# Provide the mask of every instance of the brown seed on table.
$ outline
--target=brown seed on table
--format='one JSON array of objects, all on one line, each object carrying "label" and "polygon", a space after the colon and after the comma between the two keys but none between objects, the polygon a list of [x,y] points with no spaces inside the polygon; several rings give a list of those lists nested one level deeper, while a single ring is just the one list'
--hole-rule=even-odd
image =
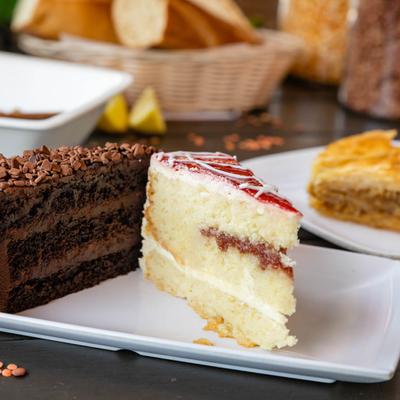
[{"label": "brown seed on table", "polygon": [[254,139],[245,139],[239,143],[239,148],[243,150],[252,151],[257,151],[261,149],[261,147],[258,142]]},{"label": "brown seed on table", "polygon": [[228,151],[232,151],[236,149],[236,144],[239,142],[240,138],[239,134],[237,133],[232,133],[232,134],[224,136],[223,140],[224,142],[225,149]]},{"label": "brown seed on table", "polygon": [[12,375],[16,377],[22,377],[26,375],[26,369],[21,367],[18,368],[12,371]]},{"label": "brown seed on table", "polygon": [[236,146],[237,145],[233,142],[225,141],[225,148],[227,151],[231,151],[235,150]]},{"label": "brown seed on table", "polygon": [[3,371],[2,369],[2,376],[5,377],[11,377],[12,375],[12,371],[8,369],[4,369]]},{"label": "brown seed on table", "polygon": [[7,369],[11,370],[12,371],[17,369],[19,367],[15,364],[12,363],[7,365]]},{"label": "brown seed on table", "polygon": [[240,135],[237,133],[234,133],[224,136],[224,140],[226,140],[231,141],[236,143],[237,142],[240,140]]},{"label": "brown seed on table", "polygon": [[194,144],[195,146],[200,147],[204,146],[205,141],[204,137],[200,135],[193,132],[189,132],[187,135],[188,140]]}]

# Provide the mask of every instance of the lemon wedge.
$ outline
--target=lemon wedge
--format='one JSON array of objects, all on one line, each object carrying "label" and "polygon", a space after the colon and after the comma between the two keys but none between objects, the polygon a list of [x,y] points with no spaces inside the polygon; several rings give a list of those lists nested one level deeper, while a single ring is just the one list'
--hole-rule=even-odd
[{"label": "lemon wedge", "polygon": [[148,133],[155,133],[162,134],[166,132],[166,126],[162,114],[154,89],[148,86],[142,93],[133,106],[129,115],[129,127],[141,132]]},{"label": "lemon wedge", "polygon": [[126,100],[122,94],[118,94],[109,100],[98,123],[98,128],[105,131],[110,133],[115,132],[121,133],[122,132],[126,132],[128,127],[128,106]]}]

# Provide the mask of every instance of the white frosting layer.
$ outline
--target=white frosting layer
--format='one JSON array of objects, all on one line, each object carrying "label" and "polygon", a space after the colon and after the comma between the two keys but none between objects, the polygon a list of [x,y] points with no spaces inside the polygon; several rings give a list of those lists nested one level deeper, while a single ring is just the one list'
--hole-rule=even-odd
[{"label": "white frosting layer", "polygon": [[[194,279],[202,281],[207,283],[211,286],[233,297],[255,309],[262,314],[279,324],[284,324],[287,322],[287,318],[273,307],[257,298],[252,291],[253,279],[249,274],[248,278],[248,282],[240,287],[228,284],[222,280],[204,273],[204,272],[190,268],[184,268],[178,263],[173,255],[159,244],[151,235],[145,234],[144,236],[147,249],[149,252],[153,249],[157,251],[170,261],[182,273]],[[140,259],[141,268],[144,270],[146,269],[145,263]],[[142,232],[146,232],[144,228]],[[145,220],[143,222],[145,225]]]},{"label": "white frosting layer", "polygon": [[[222,177],[229,178],[239,183],[239,189],[251,189],[256,191],[255,198],[257,198],[263,193],[270,193],[278,194],[278,189],[273,185],[267,184],[260,179],[253,175],[245,175],[241,172],[247,171],[247,169],[240,165],[229,161],[233,161],[237,162],[236,158],[224,153],[194,152],[188,152],[179,151],[166,153],[161,152],[155,154],[155,158],[159,161],[165,156],[168,157],[167,163],[169,167],[173,166],[175,161],[179,160],[178,162],[182,164],[196,164],[203,168],[212,172]],[[230,167],[231,173],[217,167]],[[254,185],[254,181],[258,183],[258,185]],[[229,163],[220,162],[225,160]]]},{"label": "white frosting layer", "polygon": [[[202,184],[207,187],[207,191],[218,193],[222,193],[229,198],[233,200],[237,200],[252,203],[259,214],[262,215],[267,210],[270,212],[284,213],[289,218],[299,221],[301,216],[293,212],[287,211],[272,203],[261,202],[257,200],[257,198],[250,196],[241,190],[239,190],[226,182],[222,179],[215,178],[211,175],[196,173],[192,173],[183,169],[176,170],[169,167],[160,162],[156,157],[152,157],[150,169],[153,169],[170,179],[178,179],[190,185],[197,185]],[[207,196],[207,192],[203,192],[203,196]]]}]

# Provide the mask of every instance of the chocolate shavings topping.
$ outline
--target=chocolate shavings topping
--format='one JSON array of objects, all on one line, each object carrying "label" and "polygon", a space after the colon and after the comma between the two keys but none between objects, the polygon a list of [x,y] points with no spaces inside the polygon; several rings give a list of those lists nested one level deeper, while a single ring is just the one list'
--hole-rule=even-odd
[{"label": "chocolate shavings topping", "polygon": [[0,153],[0,192],[13,187],[28,187],[35,186],[41,183],[72,175],[77,171],[84,171],[89,167],[95,165],[105,165],[111,163],[118,163],[124,160],[135,160],[152,155],[155,151],[154,147],[137,144],[126,144],[106,143],[104,147],[99,146],[91,148],[86,148],[79,146],[70,147],[64,146],[57,149],[49,149],[46,145],[34,150],[24,151],[22,156],[7,158]]}]

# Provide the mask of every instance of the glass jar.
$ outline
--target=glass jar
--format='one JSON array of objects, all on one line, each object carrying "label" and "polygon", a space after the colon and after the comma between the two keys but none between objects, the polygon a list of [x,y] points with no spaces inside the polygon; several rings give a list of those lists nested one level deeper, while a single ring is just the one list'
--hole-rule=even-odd
[{"label": "glass jar", "polygon": [[292,74],[305,79],[328,84],[339,84],[342,73],[346,48],[347,30],[347,15],[349,8],[349,0],[280,0],[278,11],[278,24],[281,30],[298,36],[304,40],[304,52],[295,63]]},{"label": "glass jar", "polygon": [[339,100],[350,109],[377,117],[392,119],[400,119],[400,0],[362,0],[355,2],[351,13],[352,17],[347,58],[343,80],[339,93]]}]

